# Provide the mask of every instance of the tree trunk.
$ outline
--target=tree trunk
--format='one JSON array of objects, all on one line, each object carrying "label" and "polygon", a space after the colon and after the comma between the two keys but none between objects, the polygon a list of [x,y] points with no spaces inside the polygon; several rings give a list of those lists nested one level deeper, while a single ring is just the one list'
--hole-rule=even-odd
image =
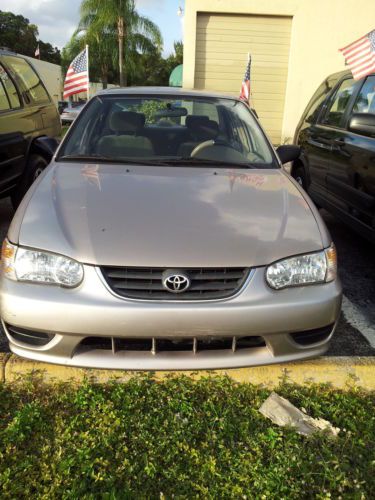
[{"label": "tree trunk", "polygon": [[101,70],[101,77],[103,88],[104,89],[106,89],[108,84],[108,68],[106,65],[102,65]]},{"label": "tree trunk", "polygon": [[120,86],[122,87],[126,86],[126,82],[124,76],[124,69],[123,65],[124,53],[123,55],[124,49],[124,18],[119,16],[118,21],[118,32],[119,54],[119,68]]}]

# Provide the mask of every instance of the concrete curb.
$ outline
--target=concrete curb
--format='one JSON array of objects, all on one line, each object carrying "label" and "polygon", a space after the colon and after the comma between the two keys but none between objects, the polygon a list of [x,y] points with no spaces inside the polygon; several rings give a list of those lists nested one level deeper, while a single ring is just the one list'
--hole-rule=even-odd
[{"label": "concrete curb", "polygon": [[[322,383],[329,383],[334,387],[343,389],[355,386],[368,390],[375,390],[375,357],[323,357],[316,359],[298,362],[236,369],[194,372],[155,372],[156,377],[161,379],[170,374],[184,374],[196,378],[209,375],[226,375],[238,382],[244,382],[271,387],[277,386],[281,378],[287,377],[289,381],[299,384],[304,384],[309,382]],[[104,370],[77,368],[31,361],[19,357],[13,354],[0,354],[1,380],[7,383],[15,382],[32,373],[38,373],[43,376],[45,381],[70,381],[80,382],[86,377],[92,377],[95,381],[103,383],[111,379],[116,379],[120,381],[125,381],[134,376],[135,372],[116,370]]]}]

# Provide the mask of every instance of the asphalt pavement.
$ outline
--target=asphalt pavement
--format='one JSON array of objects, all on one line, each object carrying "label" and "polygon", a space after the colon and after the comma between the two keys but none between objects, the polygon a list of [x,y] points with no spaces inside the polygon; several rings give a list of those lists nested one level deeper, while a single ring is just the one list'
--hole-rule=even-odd
[{"label": "asphalt pavement", "polygon": [[[375,356],[375,247],[352,231],[323,209],[321,213],[331,233],[338,252],[339,274],[343,284],[344,293],[342,313],[328,353],[331,356]],[[9,199],[0,200],[0,236],[1,242],[6,235],[7,229],[13,215],[13,211]],[[8,345],[0,325],[0,352],[8,352]]]}]

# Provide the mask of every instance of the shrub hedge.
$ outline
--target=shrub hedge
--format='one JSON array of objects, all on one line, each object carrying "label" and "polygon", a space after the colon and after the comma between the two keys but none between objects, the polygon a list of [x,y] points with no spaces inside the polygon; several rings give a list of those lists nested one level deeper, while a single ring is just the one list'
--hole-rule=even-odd
[{"label": "shrub hedge", "polygon": [[374,498],[375,486],[375,395],[353,388],[346,392],[320,385],[296,386],[282,380],[277,392],[314,417],[323,417],[342,429],[338,438],[333,439],[321,433],[308,438],[298,435],[293,429],[279,428],[259,414],[258,409],[271,391],[248,384],[238,384],[227,378],[215,377],[193,381],[187,377],[171,377],[158,382],[151,376],[138,376],[125,383],[111,382],[102,386],[88,380],[81,384],[44,384],[39,376],[33,376],[14,385],[0,384],[0,498],[82,498],[86,499],[175,498],[246,498],[250,499],[353,498]]}]

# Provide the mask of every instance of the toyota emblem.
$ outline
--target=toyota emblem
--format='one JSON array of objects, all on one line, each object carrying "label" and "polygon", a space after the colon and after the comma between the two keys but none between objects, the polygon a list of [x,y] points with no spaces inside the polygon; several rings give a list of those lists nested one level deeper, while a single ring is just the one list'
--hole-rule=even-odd
[{"label": "toyota emblem", "polygon": [[170,292],[178,294],[186,291],[190,286],[190,280],[188,276],[184,273],[180,271],[170,270],[172,271],[167,271],[163,274],[162,283],[165,289]]}]

